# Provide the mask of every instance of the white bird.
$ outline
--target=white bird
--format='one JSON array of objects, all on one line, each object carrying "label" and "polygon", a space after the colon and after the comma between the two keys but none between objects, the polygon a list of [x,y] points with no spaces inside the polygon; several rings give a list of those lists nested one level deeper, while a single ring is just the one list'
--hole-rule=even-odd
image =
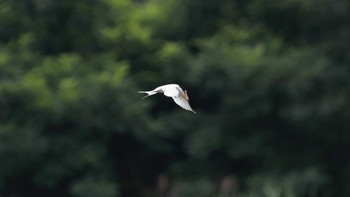
[{"label": "white bird", "polygon": [[191,107],[188,101],[189,101],[189,97],[186,90],[185,91],[177,84],[169,84],[161,86],[160,86],[150,91],[137,91],[140,93],[146,93],[147,95],[142,98],[145,98],[158,93],[162,93],[166,96],[168,97],[172,97],[175,103],[184,109],[190,111],[194,113],[196,113]]}]

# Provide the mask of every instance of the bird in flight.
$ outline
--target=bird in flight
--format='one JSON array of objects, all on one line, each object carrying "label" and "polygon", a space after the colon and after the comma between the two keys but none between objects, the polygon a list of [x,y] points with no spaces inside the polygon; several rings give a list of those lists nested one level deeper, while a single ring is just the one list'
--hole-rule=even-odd
[{"label": "bird in flight", "polygon": [[154,95],[158,93],[162,93],[166,96],[168,97],[172,97],[175,103],[184,109],[190,111],[194,113],[196,113],[191,107],[189,103],[189,97],[186,90],[183,90],[179,85],[175,84],[168,84],[166,85],[160,86],[150,91],[137,91],[140,93],[146,93],[147,95],[142,98],[145,98]]}]

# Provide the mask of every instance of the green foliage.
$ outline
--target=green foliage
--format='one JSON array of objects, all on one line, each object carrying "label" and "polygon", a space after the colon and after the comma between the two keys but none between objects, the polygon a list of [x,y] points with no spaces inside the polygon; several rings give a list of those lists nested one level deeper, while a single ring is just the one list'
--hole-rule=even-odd
[{"label": "green foliage", "polygon": [[[47,1],[43,0],[13,1],[0,1],[0,196],[152,196],[159,194],[181,196],[349,196],[349,172],[350,114],[349,45],[350,31],[348,27],[350,9],[348,1],[284,0],[272,3],[256,0],[241,1],[173,0],[132,0]],[[178,83],[189,92],[191,105],[198,114],[188,113],[160,94],[143,100],[136,90],[147,90],[166,83]]]},{"label": "green foliage", "polygon": [[73,196],[95,197],[99,196],[108,197],[114,197],[118,196],[118,191],[114,183],[103,180],[96,180],[92,178],[86,178],[73,184],[72,189]]}]

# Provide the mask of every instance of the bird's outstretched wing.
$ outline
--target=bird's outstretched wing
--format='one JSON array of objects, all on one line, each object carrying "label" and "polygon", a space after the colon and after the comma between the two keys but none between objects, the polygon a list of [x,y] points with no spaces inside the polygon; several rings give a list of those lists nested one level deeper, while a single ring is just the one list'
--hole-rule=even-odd
[{"label": "bird's outstretched wing", "polygon": [[175,103],[184,109],[192,112],[196,113],[191,107],[189,103],[183,96],[179,95],[178,96],[172,97]]}]

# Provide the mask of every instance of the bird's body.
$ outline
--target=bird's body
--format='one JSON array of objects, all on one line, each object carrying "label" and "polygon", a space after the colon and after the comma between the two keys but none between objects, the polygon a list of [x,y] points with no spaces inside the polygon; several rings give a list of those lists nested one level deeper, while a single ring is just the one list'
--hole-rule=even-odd
[{"label": "bird's body", "polygon": [[189,98],[186,89],[185,91],[177,84],[168,84],[166,85],[160,86],[150,91],[139,91],[139,93],[144,93],[148,94],[144,97],[142,98],[145,98],[149,96],[154,95],[158,93],[162,93],[166,96],[168,97],[172,97],[175,103],[184,109],[196,113],[191,107],[188,101],[189,101]]}]

